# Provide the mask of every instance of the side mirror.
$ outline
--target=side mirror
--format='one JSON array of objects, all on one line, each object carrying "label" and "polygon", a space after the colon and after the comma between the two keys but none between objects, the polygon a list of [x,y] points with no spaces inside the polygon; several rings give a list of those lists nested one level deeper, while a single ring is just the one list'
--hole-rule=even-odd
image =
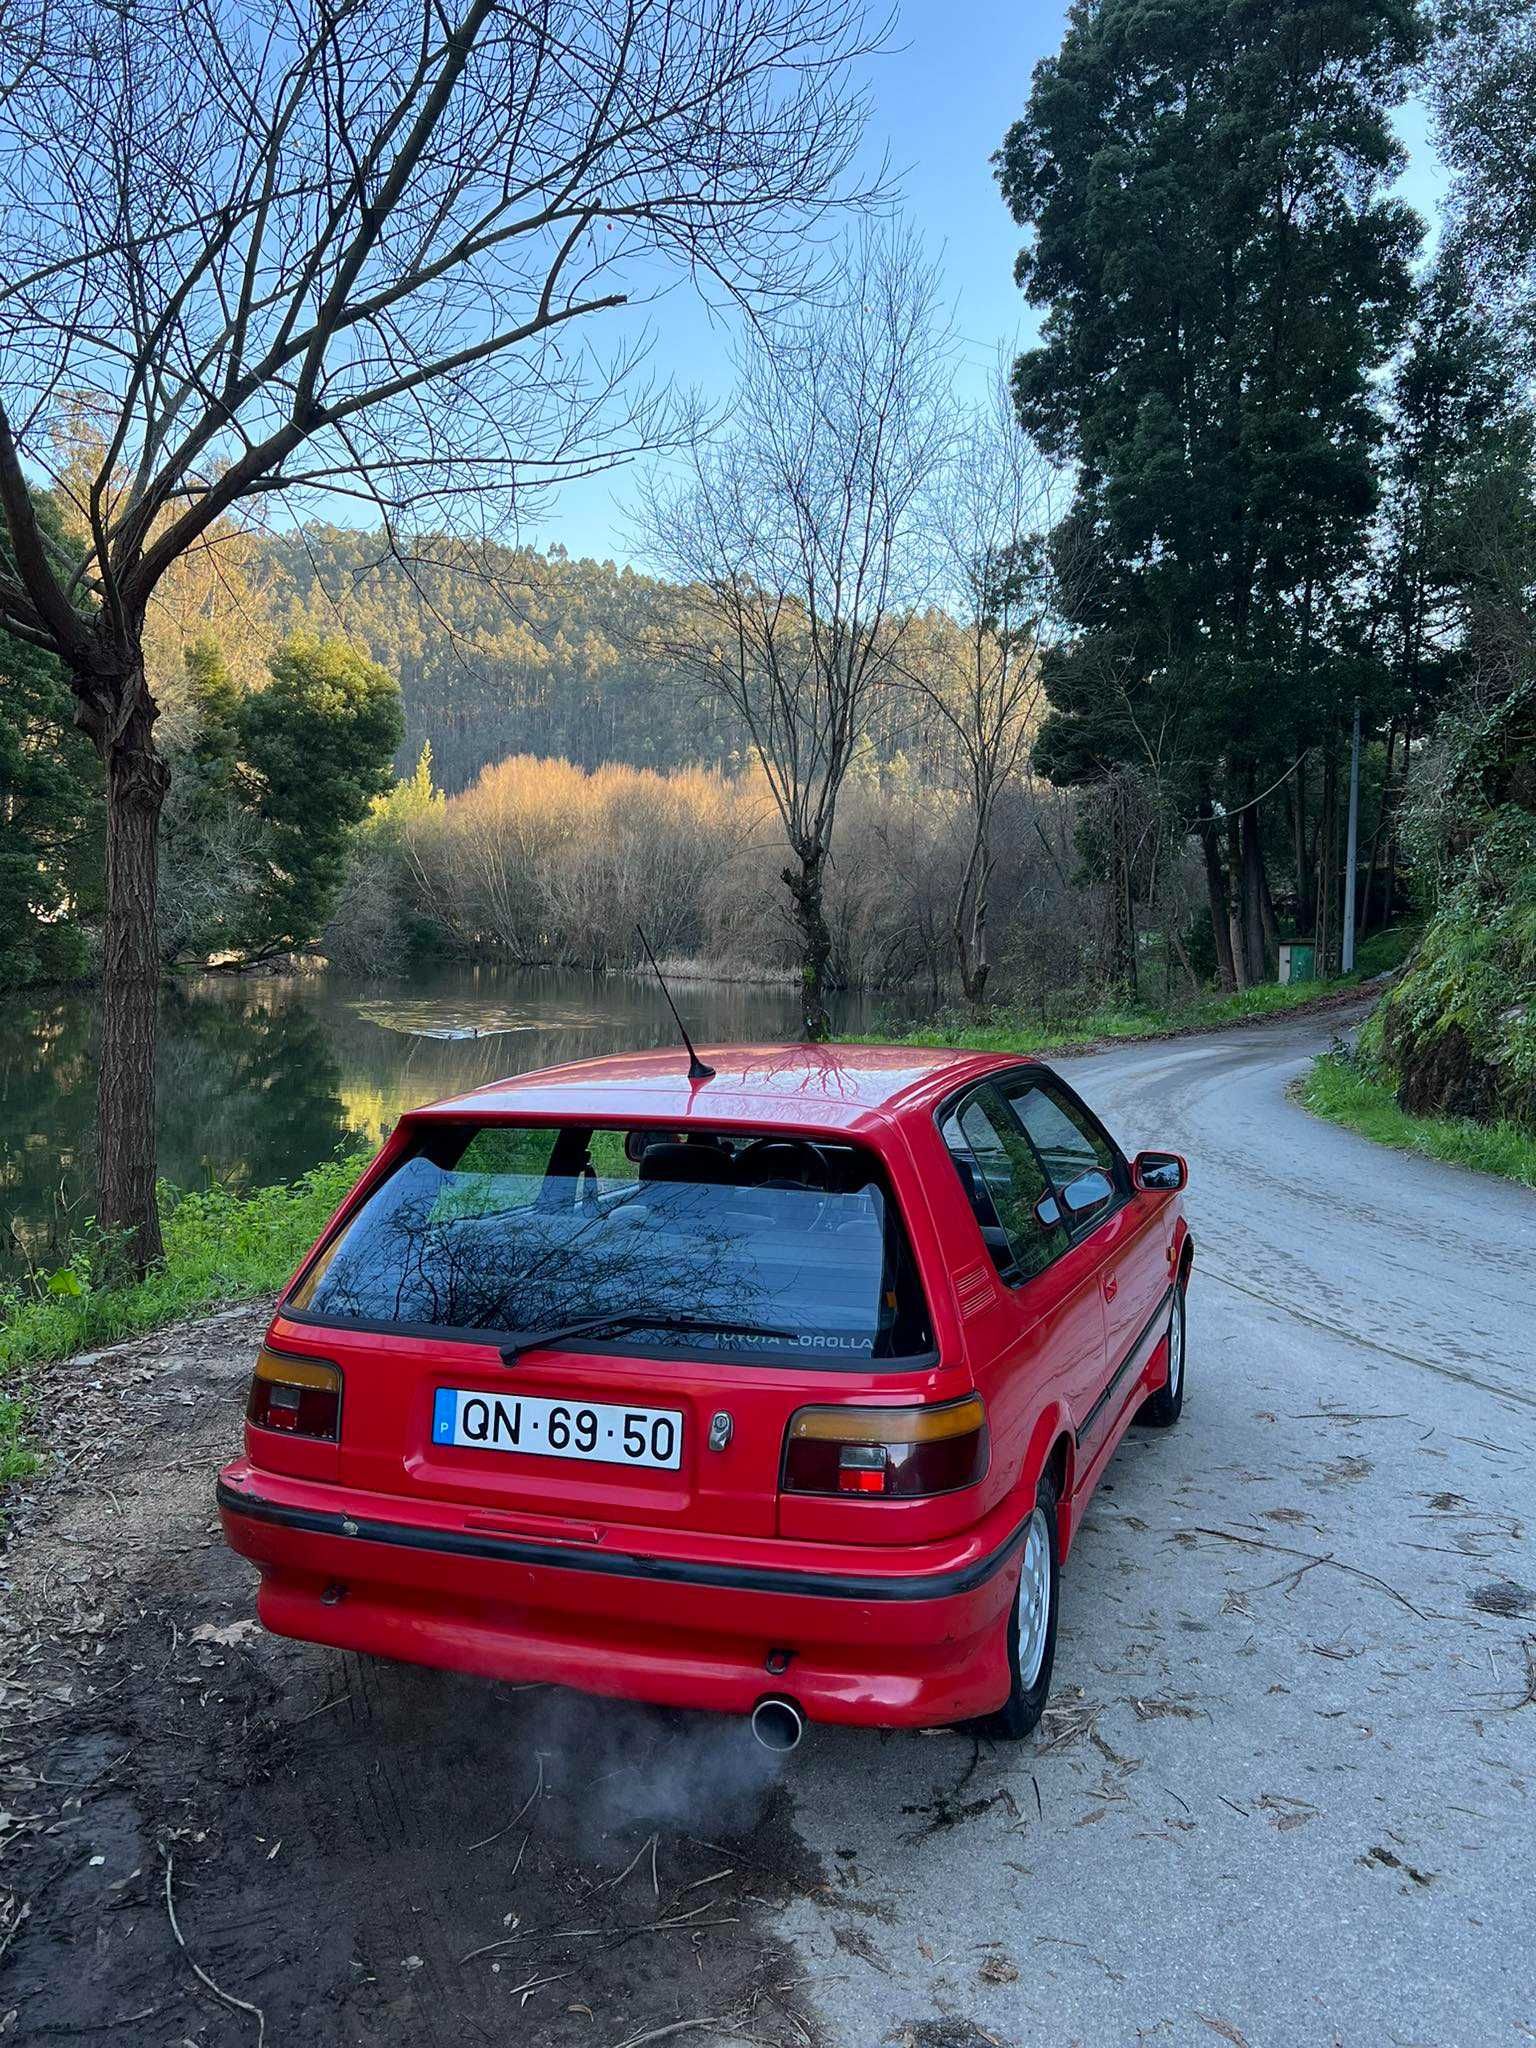
[{"label": "side mirror", "polygon": [[1171,1152],[1143,1151],[1136,1156],[1132,1164],[1132,1177],[1134,1186],[1142,1191],[1164,1193],[1181,1191],[1188,1183],[1187,1164],[1182,1156]]},{"label": "side mirror", "polygon": [[1041,1196],[1034,1205],[1033,1212],[1036,1220],[1043,1231],[1050,1232],[1060,1227],[1063,1219],[1060,1205],[1055,1195],[1048,1193]]}]

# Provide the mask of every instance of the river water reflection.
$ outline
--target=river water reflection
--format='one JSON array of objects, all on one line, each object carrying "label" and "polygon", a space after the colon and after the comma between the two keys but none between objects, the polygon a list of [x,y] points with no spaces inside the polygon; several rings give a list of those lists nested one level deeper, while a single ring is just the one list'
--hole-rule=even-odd
[{"label": "river water reflection", "polygon": [[[158,1092],[161,1173],[184,1188],[220,1181],[244,1188],[293,1178],[343,1145],[377,1142],[403,1109],[513,1072],[605,1052],[673,1042],[675,1030],[658,988],[644,980],[467,966],[444,967],[406,981],[370,982],[325,971],[280,977],[205,976],[176,983],[163,996]],[[65,994],[0,1007],[0,1217],[11,1245],[18,1236],[44,1256],[68,1225],[89,1213],[95,1082],[95,1004],[89,995]],[[698,1043],[794,1038],[797,1014],[793,989],[685,982],[673,988],[680,1010]],[[836,1019],[849,1030],[870,1028],[900,1005],[846,997]]]}]

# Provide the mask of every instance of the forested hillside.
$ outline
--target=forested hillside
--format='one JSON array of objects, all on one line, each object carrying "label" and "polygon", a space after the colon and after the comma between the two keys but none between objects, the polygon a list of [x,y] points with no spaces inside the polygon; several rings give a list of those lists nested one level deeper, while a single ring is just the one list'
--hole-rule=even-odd
[{"label": "forested hillside", "polygon": [[[419,542],[405,561],[392,554],[378,531],[314,524],[264,535],[232,533],[219,538],[217,575],[196,563],[170,578],[152,615],[148,637],[151,677],[173,738],[186,726],[185,651],[211,632],[242,679],[260,687],[271,650],[294,634],[344,638],[399,680],[406,724],[396,768],[407,774],[429,743],[438,785],[452,794],[471,785],[485,768],[518,753],[566,759],[589,771],[610,763],[667,771],[699,764],[733,774],[749,765],[749,742],[729,705],[668,651],[683,593],[678,586],[605,561],[573,558],[562,550],[443,540]],[[870,722],[874,750],[886,761],[918,750],[935,766],[945,738],[918,717],[915,703],[891,693]]]},{"label": "forested hillside", "polygon": [[405,717],[402,771],[430,741],[438,780],[450,793],[469,785],[487,765],[519,752],[566,758],[589,770],[611,761],[665,770],[697,762],[728,769],[741,765],[743,740],[718,700],[684,684],[656,640],[661,611],[676,593],[631,569],[537,550],[447,542],[422,548],[407,566],[387,553],[378,534],[335,527],[312,527],[262,540],[251,557],[250,576],[260,615],[277,638],[303,628],[352,639],[400,681]]}]

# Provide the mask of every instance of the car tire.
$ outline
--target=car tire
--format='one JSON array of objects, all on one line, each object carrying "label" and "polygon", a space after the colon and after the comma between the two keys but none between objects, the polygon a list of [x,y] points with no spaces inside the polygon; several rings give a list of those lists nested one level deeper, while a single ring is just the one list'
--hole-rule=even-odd
[{"label": "car tire", "polygon": [[1018,1741],[1029,1735],[1038,1724],[1048,1696],[1053,1671],[1059,1597],[1059,1528],[1057,1487],[1049,1472],[1041,1476],[1021,1552],[1019,1582],[1007,1617],[1006,1640],[1010,1687],[1008,1700],[988,1724],[988,1731],[1003,1740]]},{"label": "car tire", "polygon": [[1182,1411],[1187,1375],[1187,1343],[1185,1289],[1182,1279],[1174,1287],[1167,1341],[1168,1346],[1169,1372],[1167,1381],[1142,1404],[1136,1419],[1145,1425],[1161,1428],[1170,1427],[1178,1421]]}]

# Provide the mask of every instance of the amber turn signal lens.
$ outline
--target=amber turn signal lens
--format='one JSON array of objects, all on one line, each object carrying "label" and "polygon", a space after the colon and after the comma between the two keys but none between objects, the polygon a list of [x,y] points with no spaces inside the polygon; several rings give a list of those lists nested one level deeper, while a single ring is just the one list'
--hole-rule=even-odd
[{"label": "amber turn signal lens", "polygon": [[276,1353],[263,1345],[258,1355],[246,1411],[248,1421],[255,1426],[313,1440],[338,1441],[342,1378],[339,1368],[328,1362]]},{"label": "amber turn signal lens", "polygon": [[850,1406],[801,1409],[791,1422],[785,1451],[783,1485],[786,1492],[871,1498],[913,1498],[946,1492],[976,1482],[986,1470],[987,1438],[983,1402],[975,1395],[956,1402],[926,1407],[880,1408]]}]

